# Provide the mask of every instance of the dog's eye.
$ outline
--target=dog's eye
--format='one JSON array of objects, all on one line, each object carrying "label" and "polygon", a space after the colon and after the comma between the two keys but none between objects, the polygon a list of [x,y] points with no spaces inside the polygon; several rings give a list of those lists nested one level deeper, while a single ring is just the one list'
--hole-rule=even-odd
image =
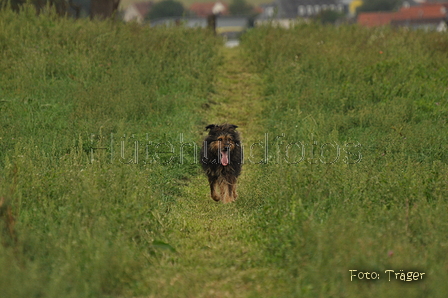
[{"label": "dog's eye", "polygon": [[223,139],[221,136],[219,139],[218,137],[218,141],[222,141]]}]

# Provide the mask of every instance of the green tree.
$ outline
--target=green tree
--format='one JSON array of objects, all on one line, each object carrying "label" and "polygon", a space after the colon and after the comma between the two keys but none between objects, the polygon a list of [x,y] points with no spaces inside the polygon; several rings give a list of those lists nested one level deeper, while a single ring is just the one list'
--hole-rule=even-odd
[{"label": "green tree", "polygon": [[[35,6],[37,12],[40,12],[45,6],[49,5],[55,8],[57,13],[61,15],[69,15],[77,18],[81,16],[85,17],[90,14],[90,8],[92,0],[30,0],[29,3]],[[5,7],[9,4],[14,11],[19,11],[21,6],[25,4],[28,0],[0,0],[0,8]],[[115,3],[118,4],[120,0],[115,0]],[[112,3],[111,1],[108,2]],[[118,7],[118,5],[115,6]]]},{"label": "green tree", "polygon": [[366,12],[385,11],[392,11],[396,9],[402,4],[402,0],[363,0],[363,5],[358,8],[356,12]]},{"label": "green tree", "polygon": [[339,12],[334,10],[323,10],[318,16],[317,14],[317,19],[324,24],[334,24],[339,20],[344,18],[345,17],[344,13]]},{"label": "green tree", "polygon": [[249,4],[244,0],[232,0],[232,2],[229,6],[229,10],[230,14],[235,15],[248,15],[252,13],[253,11],[253,6]]},{"label": "green tree", "polygon": [[183,6],[180,2],[173,0],[163,0],[163,1],[156,3],[148,14],[147,19],[152,19],[168,17],[179,17],[183,15],[185,10]]}]

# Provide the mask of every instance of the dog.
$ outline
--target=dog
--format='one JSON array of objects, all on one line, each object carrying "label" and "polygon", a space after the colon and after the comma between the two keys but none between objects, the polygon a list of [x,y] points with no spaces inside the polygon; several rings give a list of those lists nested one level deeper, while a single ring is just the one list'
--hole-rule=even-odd
[{"label": "dog", "polygon": [[211,194],[211,198],[216,201],[221,201],[227,203],[235,201],[238,195],[236,189],[237,179],[241,172],[243,153],[241,143],[240,134],[235,130],[238,126],[231,124],[216,125],[212,124],[206,127],[206,131],[209,130],[209,135],[205,138],[201,152],[201,161],[202,167],[208,178]]}]

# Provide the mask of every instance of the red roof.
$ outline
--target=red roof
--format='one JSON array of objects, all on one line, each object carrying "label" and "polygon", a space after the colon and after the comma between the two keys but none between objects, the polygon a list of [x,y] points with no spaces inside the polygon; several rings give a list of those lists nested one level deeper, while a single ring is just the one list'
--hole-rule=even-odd
[{"label": "red roof", "polygon": [[390,24],[391,22],[398,21],[410,20],[411,21],[420,20],[443,19],[447,17],[448,7],[448,3],[427,3],[422,5],[409,7],[403,7],[397,12],[386,12],[364,13],[360,13],[357,20],[358,24],[368,27],[379,26]]},{"label": "red roof", "polygon": [[[212,14],[212,10],[215,5],[218,2],[207,2],[203,3],[193,3],[189,8],[190,11],[194,12],[197,16],[202,17],[206,17]],[[228,4],[225,2],[221,2],[221,3],[225,8],[224,12],[221,14],[226,15],[228,14]]]},{"label": "red roof", "polygon": [[428,4],[430,3],[420,6],[414,6],[400,9],[394,16],[394,21],[408,20],[427,19],[437,19],[444,18],[447,14],[447,10],[446,8],[447,4]]},{"label": "red roof", "polygon": [[360,13],[357,20],[358,24],[368,27],[381,26],[390,24],[391,21],[395,13],[385,12],[378,12],[374,13]]}]

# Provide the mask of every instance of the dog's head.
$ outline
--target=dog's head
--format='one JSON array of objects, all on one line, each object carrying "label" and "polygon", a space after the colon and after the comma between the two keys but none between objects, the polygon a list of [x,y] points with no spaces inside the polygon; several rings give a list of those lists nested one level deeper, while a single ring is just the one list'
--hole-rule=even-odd
[{"label": "dog's head", "polygon": [[229,163],[229,152],[232,152],[236,148],[240,146],[240,140],[239,133],[235,130],[238,126],[232,124],[214,125],[207,125],[206,130],[209,130],[209,134],[206,140],[209,150],[216,154],[219,158],[220,162],[223,166],[227,166]]}]

